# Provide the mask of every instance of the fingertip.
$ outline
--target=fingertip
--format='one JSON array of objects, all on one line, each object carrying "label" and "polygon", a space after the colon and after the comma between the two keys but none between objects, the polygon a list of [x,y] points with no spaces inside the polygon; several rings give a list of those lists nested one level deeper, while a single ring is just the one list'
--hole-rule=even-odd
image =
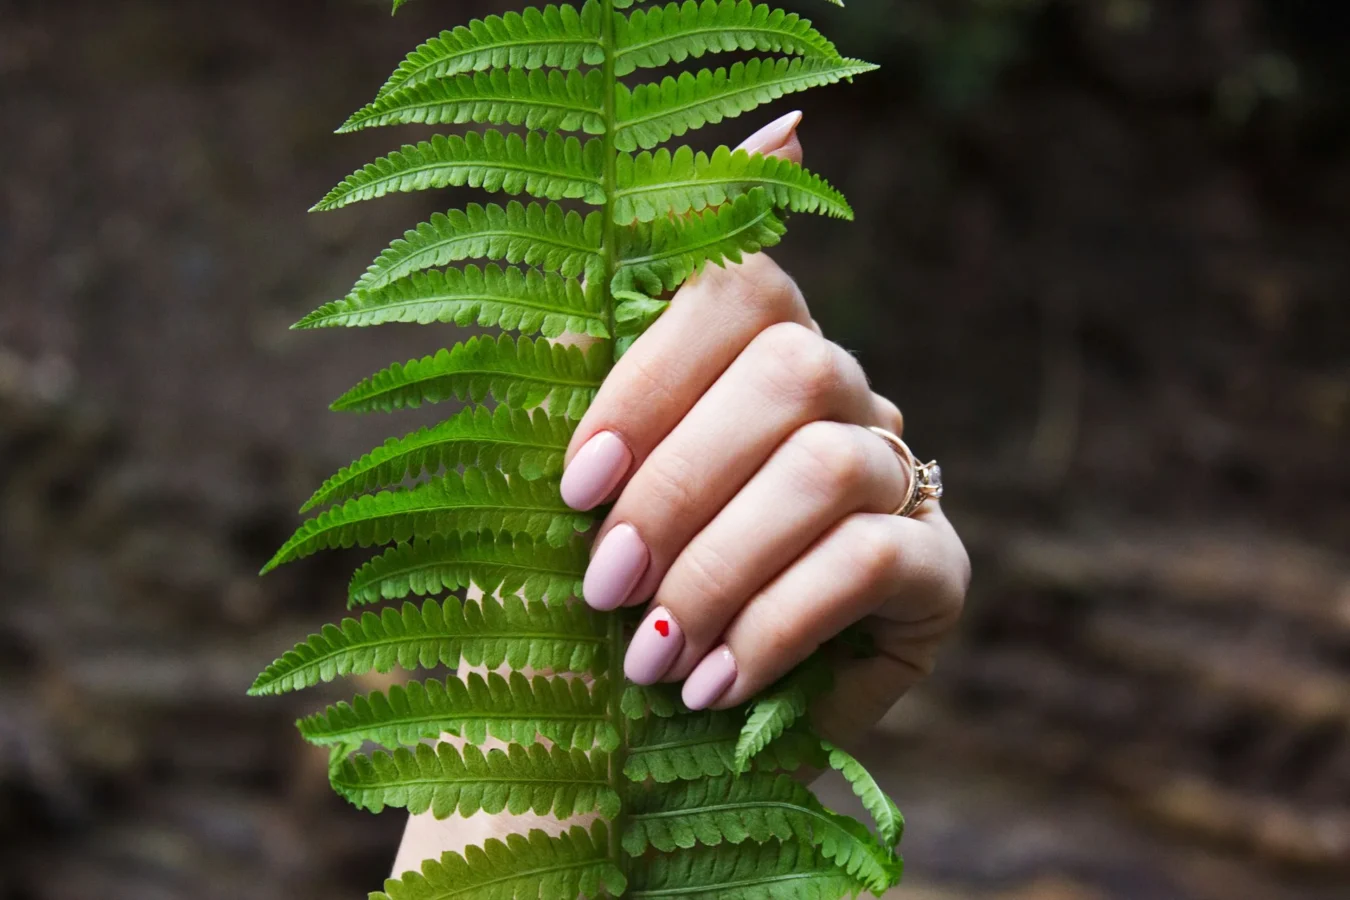
[{"label": "fingertip", "polygon": [[[777,155],[795,152],[798,161],[801,156],[801,146],[796,134],[804,113],[798,110],[784,115],[758,130],[739,145],[736,149],[745,151],[750,154]],[[795,144],[795,151],[790,148]]]},{"label": "fingertip", "polygon": [[764,155],[782,158],[799,165],[803,162],[803,148],[798,134],[795,128],[781,147]]}]

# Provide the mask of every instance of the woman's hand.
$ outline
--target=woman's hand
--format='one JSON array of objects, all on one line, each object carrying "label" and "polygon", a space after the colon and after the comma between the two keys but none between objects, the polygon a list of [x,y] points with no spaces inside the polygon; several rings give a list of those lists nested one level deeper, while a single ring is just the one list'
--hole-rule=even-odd
[{"label": "woman's hand", "polygon": [[[628,648],[624,671],[634,682],[683,681],[683,701],[693,709],[730,707],[753,697],[849,624],[875,615],[880,649],[896,666],[884,683],[865,686],[887,704],[932,667],[934,649],[958,618],[969,578],[966,552],[934,500],[924,504],[913,518],[896,517],[913,474],[872,425],[900,434],[904,420],[895,405],[873,393],[860,366],[847,352],[821,335],[795,282],[762,253],[727,269],[711,267],[677,293],[668,310],[618,363],[575,433],[562,483],[563,499],[578,510],[615,502],[600,530],[585,581],[585,598],[603,611],[651,600],[651,609]],[[795,113],[763,129],[746,145],[800,160]]]},{"label": "woman's hand", "polygon": [[[753,696],[845,626],[869,614],[880,654],[836,669],[836,694],[849,702],[821,704],[812,717],[820,732],[841,744],[871,727],[912,684],[931,671],[936,647],[959,617],[970,569],[964,549],[936,503],[926,502],[912,519],[890,515],[905,495],[909,475],[885,442],[865,429],[872,424],[900,434],[904,419],[893,404],[873,394],[853,357],[821,336],[795,283],[768,258],[760,254],[728,269],[712,268],[678,292],[667,313],[625,354],[576,432],[563,482],[564,499],[581,509],[618,499],[602,528],[584,588],[590,603],[607,608],[656,599],[628,653],[626,672],[638,681],[685,680],[685,696],[692,706],[729,706]],[[478,815],[439,821],[427,814],[412,817],[393,871],[415,869],[428,857],[537,827],[556,835],[565,824],[539,816]],[[801,161],[797,113],[763,128],[741,146]]]}]

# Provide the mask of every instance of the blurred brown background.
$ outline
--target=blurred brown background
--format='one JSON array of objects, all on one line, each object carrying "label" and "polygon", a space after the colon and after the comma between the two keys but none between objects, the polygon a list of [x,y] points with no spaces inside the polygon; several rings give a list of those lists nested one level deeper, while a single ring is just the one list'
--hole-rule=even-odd
[{"label": "blurred brown background", "polygon": [[[1350,65],[1350,3],[1300,0],[857,0],[846,10],[800,3],[847,52],[884,63],[883,73],[802,98],[808,163],[851,195],[858,224],[798,220],[779,257],[803,283],[829,333],[862,356],[880,386],[905,407],[915,448],[945,463],[954,517],[976,557],[976,583],[964,632],[934,679],[892,714],[866,749],[908,812],[907,854],[913,900],[1287,900],[1350,897]],[[287,324],[345,290],[379,248],[434,209],[465,198],[406,197],[316,217],[303,210],[342,176],[412,133],[329,134],[421,37],[504,5],[426,0],[391,21],[383,3],[349,0],[0,0],[0,899],[21,900],[355,897],[380,884],[402,825],[398,814],[370,818],[328,794],[321,759],[304,748],[289,723],[324,697],[247,702],[243,692],[261,665],[312,627],[338,616],[351,559],[328,555],[260,582],[253,573],[298,521],[294,511],[319,478],[404,424],[327,414],[327,401],[370,371],[453,340],[434,328],[295,335]],[[732,141],[790,106],[788,101],[694,139]]]}]

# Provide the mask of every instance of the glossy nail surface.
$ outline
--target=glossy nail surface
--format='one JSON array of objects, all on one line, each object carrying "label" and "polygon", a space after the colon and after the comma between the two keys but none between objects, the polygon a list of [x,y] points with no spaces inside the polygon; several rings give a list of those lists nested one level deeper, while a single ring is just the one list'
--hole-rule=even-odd
[{"label": "glossy nail surface", "polygon": [[605,611],[616,609],[625,602],[647,569],[650,559],[650,552],[634,527],[621,523],[605,535],[592,557],[584,579],[583,592],[586,602],[595,609]]},{"label": "glossy nail surface", "polygon": [[695,711],[704,709],[715,703],[735,681],[738,673],[736,662],[729,648],[723,645],[710,653],[694,670],[685,682],[682,693],[682,698],[686,706]]},{"label": "glossy nail surface", "polygon": [[803,118],[802,111],[794,111],[783,116],[760,129],[740,144],[737,149],[745,150],[750,153],[769,153],[782,147],[789,139]]},{"label": "glossy nail surface", "polygon": [[612,493],[632,464],[633,455],[621,438],[612,432],[600,432],[589,439],[581,448],[568,466],[561,480],[560,489],[563,501],[575,510],[589,510],[601,504]]},{"label": "glossy nail surface", "polygon": [[679,625],[664,608],[658,607],[651,612],[637,629],[627,651],[624,667],[626,677],[637,684],[648,685],[658,682],[665,676],[683,648],[684,637]]}]

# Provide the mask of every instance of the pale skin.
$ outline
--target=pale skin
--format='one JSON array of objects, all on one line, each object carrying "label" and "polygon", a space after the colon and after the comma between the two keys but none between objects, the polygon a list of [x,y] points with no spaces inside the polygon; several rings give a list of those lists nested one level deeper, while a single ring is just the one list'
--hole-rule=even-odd
[{"label": "pale skin", "polygon": [[[866,618],[879,654],[842,664],[835,692],[848,703],[822,704],[815,723],[829,738],[844,744],[864,733],[914,684],[931,672],[938,648],[960,617],[970,573],[967,552],[936,501],[929,500],[910,518],[892,515],[905,498],[911,473],[888,443],[867,429],[874,425],[901,436],[905,420],[894,403],[874,393],[855,358],[823,336],[796,284],[766,253],[725,268],[711,267],[677,292],[668,310],[617,364],[571,440],[563,483],[563,499],[580,509],[613,504],[597,534],[584,594],[599,609],[646,603],[649,610],[628,649],[624,671],[633,681],[681,683],[685,702],[693,708],[727,708],[749,700],[849,625]],[[538,826],[556,834],[565,825],[533,817],[479,816],[466,819],[411,818],[394,870],[401,873],[440,853]],[[797,113],[768,124],[741,146],[801,161]]]}]

